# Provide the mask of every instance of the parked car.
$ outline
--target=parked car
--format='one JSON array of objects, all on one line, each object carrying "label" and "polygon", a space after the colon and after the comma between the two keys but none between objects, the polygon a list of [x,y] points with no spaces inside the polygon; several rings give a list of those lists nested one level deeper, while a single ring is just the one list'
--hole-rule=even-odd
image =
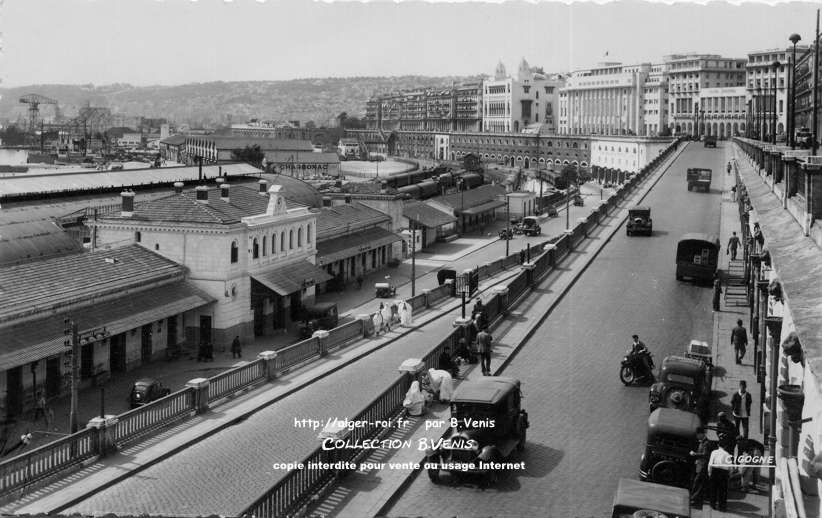
[{"label": "parked car", "polygon": [[644,482],[623,478],[619,481],[612,508],[612,518],[635,518],[639,517],[648,518],[690,518],[689,494],[688,490],[648,482]]},{"label": "parked car", "polygon": [[302,324],[300,328],[300,334],[302,338],[310,338],[316,330],[328,330],[332,329],[338,325],[338,309],[336,303],[329,303],[319,303],[312,305],[303,307],[302,314]]},{"label": "parked car", "polygon": [[701,425],[698,416],[685,411],[667,408],[658,408],[649,416],[647,429],[646,446],[640,462],[639,477],[641,481],[651,482],[671,486],[688,488],[690,484],[690,474],[692,470],[692,458],[689,453],[697,449],[697,442],[696,431]]},{"label": "parked car", "polygon": [[553,206],[549,205],[544,208],[544,213],[549,217],[558,217],[558,213],[557,209]]},{"label": "parked car", "polygon": [[477,473],[485,475],[489,482],[495,482],[499,471],[484,464],[505,460],[516,450],[523,451],[526,443],[526,430],[529,426],[527,412],[521,408],[522,397],[519,380],[508,377],[494,376],[472,381],[463,381],[453,394],[451,402],[451,418],[455,420],[457,426],[452,428],[448,437],[439,448],[429,449],[426,454],[426,466],[429,477],[433,483],[439,483],[441,470],[459,473]]},{"label": "parked car", "polygon": [[649,206],[636,206],[629,209],[629,213],[626,228],[626,232],[629,237],[638,233],[650,236],[652,235],[652,220],[650,216],[651,210]]},{"label": "parked car", "polygon": [[707,148],[709,147],[716,148],[717,143],[717,139],[716,136],[712,135],[708,135],[704,137],[704,147]]},{"label": "parked car", "polygon": [[651,386],[649,394],[649,406],[651,413],[658,408],[668,408],[682,410],[694,413],[707,422],[712,392],[712,371],[700,360],[678,356],[668,356],[663,360],[658,381]]},{"label": "parked car", "polygon": [[574,197],[573,202],[574,206],[584,206],[584,199],[578,194]]},{"label": "parked car", "polygon": [[811,148],[813,143],[813,135],[810,129],[806,127],[802,127],[797,130],[795,136],[795,143],[803,149]]},{"label": "parked car", "polygon": [[704,168],[688,168],[686,176],[688,191],[695,190],[701,190],[705,192],[710,192],[710,187],[712,175],[712,170]]},{"label": "parked car", "polygon": [[712,360],[712,351],[710,346],[706,341],[691,340],[686,348],[685,357],[698,360],[711,369],[713,367]]},{"label": "parked car", "polygon": [[158,380],[151,378],[143,378],[136,381],[132,387],[129,398],[130,406],[133,409],[151,402],[166,396],[170,394],[170,389],[164,387]]},{"label": "parked car", "polygon": [[541,234],[541,228],[537,218],[533,216],[527,216],[522,219],[521,225],[520,223],[519,227],[521,232],[527,236],[535,236]]}]

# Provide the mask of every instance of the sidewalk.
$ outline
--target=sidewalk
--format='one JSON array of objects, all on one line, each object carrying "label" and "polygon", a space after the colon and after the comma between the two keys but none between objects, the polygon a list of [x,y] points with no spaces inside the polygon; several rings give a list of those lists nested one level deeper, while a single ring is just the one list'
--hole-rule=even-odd
[{"label": "sidewalk", "polygon": [[[736,325],[736,320],[741,319],[746,327],[749,320],[749,308],[745,305],[734,305],[735,299],[726,300],[723,295],[720,305],[720,311],[714,313],[713,349],[715,370],[713,392],[718,397],[716,412],[725,411],[732,420],[730,405],[731,398],[736,391],[740,380],[745,380],[752,397],[751,414],[749,422],[749,437],[764,444],[765,440],[759,425],[761,408],[759,389],[753,364],[753,355],[752,332],[748,330],[749,346],[741,365],[735,363],[735,354],[730,342],[731,331]],[[706,503],[702,509],[694,512],[694,518],[756,517],[769,516],[768,503],[768,469],[761,469],[756,492],[741,492],[732,485],[728,493],[727,513],[713,510]],[[732,175],[726,174],[723,167],[721,177],[722,195],[720,222],[720,262],[722,273],[727,275],[730,268],[730,257],[721,253],[725,249],[732,232],[740,233],[740,222],[737,203],[731,200],[730,192],[734,179]],[[725,144],[726,161],[733,157],[735,149],[731,144]],[[715,440],[714,432],[709,432],[709,438]],[[744,161],[739,160],[740,167],[745,165]]]},{"label": "sidewalk", "polygon": [[[593,261],[627,217],[627,208],[640,202],[666,170],[667,166],[645,181],[629,199],[621,202],[608,219],[600,223],[583,243],[563,260],[561,267],[550,271],[538,284],[542,289],[528,291],[506,318],[497,322],[493,330],[495,342],[491,364],[494,375],[500,375],[509,361],[525,343]],[[414,469],[410,466],[392,467],[387,463],[424,463],[423,454],[413,449],[402,448],[391,450],[377,450],[361,462],[385,463],[384,468],[358,472],[341,480],[335,488],[306,513],[310,518],[378,516],[417,476],[425,476],[422,469]],[[418,422],[413,430],[403,435],[402,439],[411,439],[413,444],[423,438],[434,441],[442,437],[448,426],[427,428]],[[476,364],[462,369],[463,380],[474,380],[484,377]],[[450,411],[435,407],[433,411],[415,420],[421,421],[441,419],[450,415]],[[667,165],[672,163],[687,146],[683,146],[668,160]]]}]

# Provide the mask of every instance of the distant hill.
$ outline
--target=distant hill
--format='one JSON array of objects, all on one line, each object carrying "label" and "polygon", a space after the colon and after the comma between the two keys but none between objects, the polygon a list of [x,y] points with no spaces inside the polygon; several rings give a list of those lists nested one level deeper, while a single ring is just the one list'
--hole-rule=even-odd
[{"label": "distant hill", "polygon": [[[367,99],[374,94],[406,89],[450,86],[454,82],[477,80],[480,76],[468,77],[451,76],[445,77],[403,76],[399,77],[367,77],[299,79],[284,81],[253,81],[196,83],[173,86],[134,86],[127,84],[95,85],[34,85],[11,88],[0,88],[0,120],[7,121],[27,119],[27,106],[18,102],[21,95],[36,93],[58,100],[61,113],[67,117],[76,116],[80,108],[86,105],[108,107],[115,114],[150,117],[164,117],[178,124],[186,123],[194,127],[243,122],[250,118],[313,121],[319,125],[326,124],[344,110],[350,116],[363,117]],[[44,105],[42,111],[47,121],[53,114],[53,107]]]}]

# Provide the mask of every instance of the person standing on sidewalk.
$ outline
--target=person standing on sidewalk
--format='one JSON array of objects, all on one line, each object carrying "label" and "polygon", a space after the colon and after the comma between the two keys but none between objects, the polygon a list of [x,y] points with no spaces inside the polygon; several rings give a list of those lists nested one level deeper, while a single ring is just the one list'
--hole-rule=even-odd
[{"label": "person standing on sidewalk", "polygon": [[718,272],[714,274],[713,292],[713,296],[712,305],[714,311],[720,311],[720,299],[722,291],[721,284],[721,279]]},{"label": "person standing on sidewalk", "polygon": [[726,511],[729,473],[729,464],[732,456],[725,449],[726,446],[724,441],[720,441],[718,448],[711,453],[708,464],[708,475],[710,479],[711,490],[710,503],[713,510]]},{"label": "person standing on sidewalk", "polygon": [[232,358],[241,358],[241,344],[239,338],[239,336],[235,336],[231,346]]},{"label": "person standing on sidewalk", "polygon": [[737,326],[732,330],[731,337],[731,343],[734,347],[737,364],[741,364],[746,352],[746,347],[748,342],[747,337],[747,332],[743,325],[743,321],[739,318],[737,321]]},{"label": "person standing on sidewalk", "polygon": [[751,394],[746,391],[746,380],[739,380],[739,390],[732,396],[731,404],[737,435],[742,437],[748,440],[749,428],[749,420],[752,401]]},{"label": "person standing on sidewalk", "polygon": [[491,348],[492,336],[488,333],[486,329],[482,329],[477,336],[477,346],[481,359],[481,363],[483,375],[490,375],[491,371],[490,367],[491,355]]},{"label": "person standing on sidewalk", "polygon": [[690,457],[694,459],[694,477],[691,492],[691,505],[700,508],[702,507],[705,495],[705,490],[707,486],[707,465],[710,454],[710,450],[704,427],[699,427],[696,431],[696,435],[698,442],[697,450],[689,452]]},{"label": "person standing on sidewalk", "polygon": [[734,231],[729,239],[728,245],[727,247],[726,254],[730,254],[732,260],[736,260],[737,255],[737,251],[740,244],[740,241],[738,237]]}]

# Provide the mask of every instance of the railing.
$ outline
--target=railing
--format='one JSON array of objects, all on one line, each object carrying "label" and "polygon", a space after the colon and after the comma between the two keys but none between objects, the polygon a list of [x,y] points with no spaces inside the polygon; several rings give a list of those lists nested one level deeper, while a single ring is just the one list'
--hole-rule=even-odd
[{"label": "railing", "polygon": [[449,296],[451,288],[448,284],[444,284],[432,289],[429,293],[429,304],[433,304],[438,301]]},{"label": "railing", "polygon": [[356,320],[330,330],[326,347],[329,349],[343,345],[355,339],[362,338],[363,334],[363,322]]},{"label": "railing", "polygon": [[114,428],[114,441],[118,446],[122,446],[153,431],[194,413],[194,389],[188,387],[155,401],[119,415],[117,423]]},{"label": "railing", "polygon": [[98,436],[97,429],[85,429],[76,433],[40,447],[36,449],[5,461],[0,464],[0,491],[4,494],[24,488],[29,485],[91,458],[99,455]]},{"label": "railing", "polygon": [[418,309],[426,307],[426,293],[420,293],[406,300],[406,304],[407,302],[415,312]]},{"label": "railing", "polygon": [[278,372],[284,371],[294,366],[302,363],[320,354],[320,345],[318,339],[314,338],[309,338],[277,351],[277,356],[275,362],[275,367]]},{"label": "railing", "polygon": [[527,289],[528,285],[528,281],[527,270],[523,270],[508,284],[509,294],[509,300],[514,300]]},{"label": "railing", "polygon": [[208,397],[209,403],[226,397],[254,384],[267,380],[266,369],[264,360],[259,359],[251,362],[245,365],[237,367],[221,373],[209,378]]}]

